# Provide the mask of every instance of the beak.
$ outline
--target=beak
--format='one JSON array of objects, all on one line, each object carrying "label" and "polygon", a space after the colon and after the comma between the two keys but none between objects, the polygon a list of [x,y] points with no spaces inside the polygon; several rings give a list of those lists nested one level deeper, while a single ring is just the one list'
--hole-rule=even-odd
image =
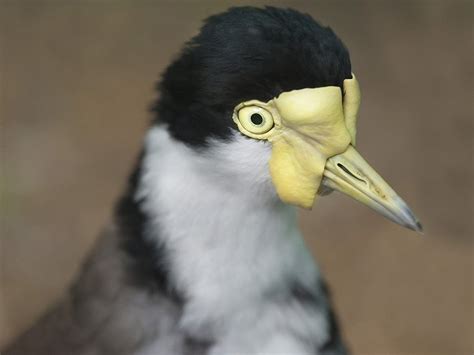
[{"label": "beak", "polygon": [[396,223],[410,229],[422,233],[422,227],[417,218],[407,205],[396,193],[362,157],[351,144],[345,152],[327,159],[326,163],[322,185],[341,192],[351,197],[364,204]]}]

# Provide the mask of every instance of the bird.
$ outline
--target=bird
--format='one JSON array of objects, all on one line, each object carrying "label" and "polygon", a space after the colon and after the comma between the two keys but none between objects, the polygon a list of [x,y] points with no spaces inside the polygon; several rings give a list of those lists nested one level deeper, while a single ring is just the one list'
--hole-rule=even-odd
[{"label": "bird", "polygon": [[163,73],[157,85],[157,97],[150,110],[152,119],[145,133],[141,150],[113,214],[68,290],[53,307],[1,352],[5,355],[149,355],[296,354],[341,355],[350,353],[332,304],[328,287],[298,228],[297,213],[299,208],[311,209],[315,201],[337,190],[361,202],[394,222],[418,232],[422,230],[421,224],[407,205],[356,150],[356,128],[361,92],[346,46],[330,27],[323,26],[309,15],[292,9],[272,7],[234,7],[205,19],[198,34],[191,38]]}]

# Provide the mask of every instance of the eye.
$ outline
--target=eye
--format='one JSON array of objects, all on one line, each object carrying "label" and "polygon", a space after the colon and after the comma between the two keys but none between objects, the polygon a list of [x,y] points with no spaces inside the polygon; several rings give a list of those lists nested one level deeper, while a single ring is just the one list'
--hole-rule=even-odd
[{"label": "eye", "polygon": [[274,125],[274,122],[271,113],[261,107],[257,106],[249,106],[241,108],[238,112],[238,118],[243,128],[249,132],[255,134],[262,134],[266,133],[272,129]]}]

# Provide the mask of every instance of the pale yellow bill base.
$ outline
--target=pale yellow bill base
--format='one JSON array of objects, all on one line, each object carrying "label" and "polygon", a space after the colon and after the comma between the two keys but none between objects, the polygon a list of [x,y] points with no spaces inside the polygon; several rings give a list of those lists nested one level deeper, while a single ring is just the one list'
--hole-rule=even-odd
[{"label": "pale yellow bill base", "polygon": [[373,209],[395,223],[418,232],[422,232],[422,226],[414,214],[407,205],[396,193],[362,157],[354,148],[351,144],[345,152],[332,157],[327,160],[324,172],[323,185],[332,189],[337,190],[355,199]]}]

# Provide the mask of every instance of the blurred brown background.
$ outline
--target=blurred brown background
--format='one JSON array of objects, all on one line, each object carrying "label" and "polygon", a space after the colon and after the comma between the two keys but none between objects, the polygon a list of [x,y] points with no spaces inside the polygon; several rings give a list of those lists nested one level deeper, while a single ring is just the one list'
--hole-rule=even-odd
[{"label": "blurred brown background", "polygon": [[[264,3],[296,8],[331,26],[347,45],[351,53],[353,68],[361,83],[363,100],[359,123],[359,150],[413,207],[426,227],[423,237],[394,225],[345,197],[334,194],[321,200],[315,211],[302,213],[303,231],[331,285],[344,331],[355,354],[434,354],[461,355],[473,353],[473,159],[473,1],[374,1],[288,1]],[[0,182],[1,250],[0,345],[23,329],[63,292],[102,226],[106,224],[138,149],[149,117],[146,109],[153,98],[153,84],[184,42],[198,30],[202,18],[243,2],[215,1],[0,1],[0,91],[1,173]]]}]

